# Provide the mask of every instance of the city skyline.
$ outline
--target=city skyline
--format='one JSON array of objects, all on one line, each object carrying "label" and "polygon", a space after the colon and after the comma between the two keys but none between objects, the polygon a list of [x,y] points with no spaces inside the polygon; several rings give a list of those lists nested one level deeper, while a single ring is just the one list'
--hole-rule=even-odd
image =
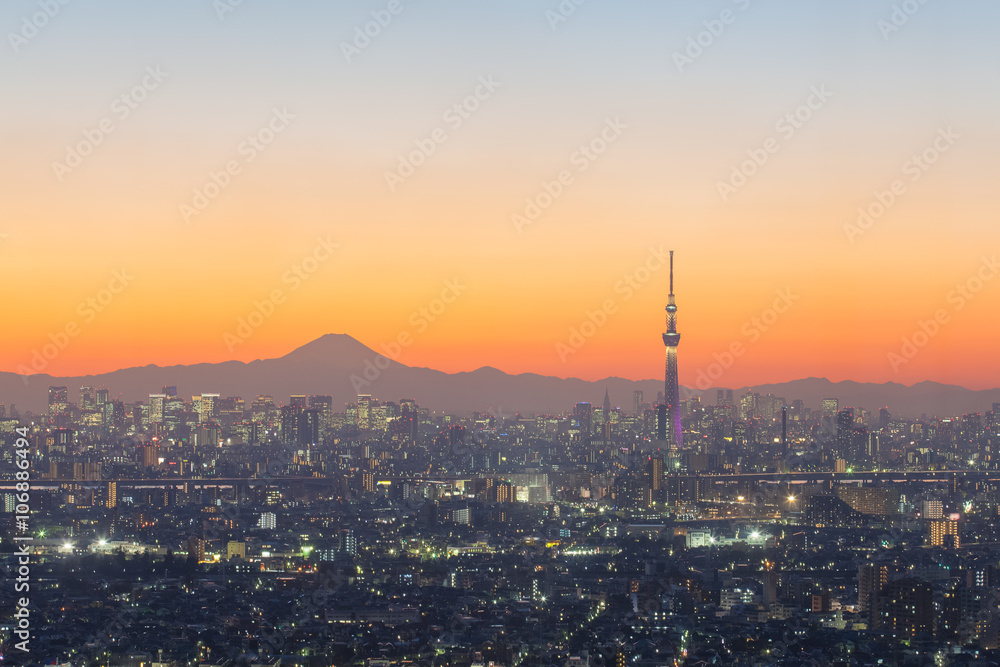
[{"label": "city skyline", "polygon": [[128,1],[8,0],[0,5],[0,176],[6,187],[0,226],[0,279],[6,285],[0,367],[0,569],[4,570],[0,663],[63,667],[399,667],[1000,666],[1000,244],[995,177],[1000,141],[1000,2],[911,0],[632,2],[585,0]]},{"label": "city skyline", "polygon": [[[94,8],[68,4],[36,22],[36,2],[8,2],[0,12],[10,51],[0,64],[11,95],[5,116],[10,148],[0,166],[12,193],[0,235],[0,274],[17,287],[7,301],[18,322],[6,331],[0,369],[15,372],[70,325],[78,332],[40,372],[71,376],[128,367],[274,358],[326,333],[346,332],[373,348],[412,335],[398,361],[457,373],[485,366],[564,377],[649,377],[657,348],[646,332],[655,327],[668,283],[662,255],[669,246],[685,256],[685,351],[679,382],[690,387],[736,344],[743,349],[718,382],[736,387],[808,377],[908,384],[929,380],[982,389],[999,385],[990,363],[998,312],[991,173],[1000,91],[988,72],[1000,59],[986,28],[999,9],[984,1],[955,7],[929,2],[899,15],[893,3],[846,2],[834,8],[790,3],[723,2],[710,6],[640,3],[626,11],[594,3],[542,6],[517,1],[498,7],[400,3],[388,16],[385,2],[334,8],[304,1],[281,8],[186,1],[138,13],[123,1]],[[444,294],[451,301],[431,318],[420,314]],[[241,320],[264,318],[247,336],[236,335]],[[578,347],[579,330],[603,321]]]}]

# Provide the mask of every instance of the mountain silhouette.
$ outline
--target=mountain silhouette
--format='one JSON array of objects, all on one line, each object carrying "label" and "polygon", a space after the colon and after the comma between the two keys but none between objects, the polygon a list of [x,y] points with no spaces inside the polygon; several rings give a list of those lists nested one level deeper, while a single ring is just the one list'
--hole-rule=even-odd
[{"label": "mountain silhouette", "polygon": [[[461,414],[490,410],[502,414],[553,414],[571,410],[576,402],[585,401],[601,406],[606,389],[613,403],[631,413],[633,390],[641,389],[647,402],[653,403],[663,387],[663,379],[633,380],[614,377],[593,381],[525,373],[512,375],[488,366],[469,372],[448,373],[426,368],[408,366],[385,357],[347,334],[327,334],[275,359],[167,366],[144,365],[96,375],[58,377],[42,374],[23,377],[15,373],[0,372],[0,402],[37,413],[46,410],[48,385],[68,386],[70,400],[76,403],[80,386],[108,387],[113,398],[131,402],[148,400],[149,393],[159,393],[163,386],[175,385],[184,398],[204,392],[243,397],[248,403],[259,394],[271,394],[277,402],[286,403],[290,394],[332,394],[336,411],[362,393],[387,402],[409,397],[433,411]],[[807,407],[818,409],[821,398],[838,397],[841,407],[863,407],[873,411],[886,406],[894,416],[948,416],[987,411],[1000,400],[1000,389],[972,390],[958,386],[925,381],[909,387],[898,383],[862,383],[813,377],[784,383],[755,385],[750,390],[762,394],[771,393],[788,401],[801,398]],[[716,404],[716,387],[700,392],[681,387],[682,398],[700,394],[703,404]],[[737,399],[747,387],[732,388]]]}]

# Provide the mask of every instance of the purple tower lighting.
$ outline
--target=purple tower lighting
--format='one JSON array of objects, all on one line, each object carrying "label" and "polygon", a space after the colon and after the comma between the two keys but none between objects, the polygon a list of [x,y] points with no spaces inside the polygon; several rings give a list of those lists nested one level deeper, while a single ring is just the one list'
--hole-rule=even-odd
[{"label": "purple tower lighting", "polygon": [[676,330],[676,310],[673,282],[673,251],[670,251],[670,291],[666,308],[666,319],[667,331],[662,336],[666,348],[664,401],[666,410],[665,435],[670,444],[679,449],[683,445],[677,363],[677,349],[680,339],[680,335]]}]

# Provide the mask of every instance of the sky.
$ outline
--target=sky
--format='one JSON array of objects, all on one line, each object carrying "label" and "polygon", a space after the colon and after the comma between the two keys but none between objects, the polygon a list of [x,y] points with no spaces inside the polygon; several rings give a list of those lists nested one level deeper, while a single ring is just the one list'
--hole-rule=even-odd
[{"label": "sky", "polygon": [[979,389],[998,387],[996,346],[1000,296],[995,176],[1000,136],[1000,43],[994,37],[1000,9],[995,2],[738,0],[687,2],[580,0],[390,0],[326,3],[297,0],[175,0],[169,3],[69,0],[9,0],[0,5],[0,125],[3,214],[0,218],[0,275],[6,288],[0,370],[75,375],[149,364],[168,365],[278,357],[326,333],[345,333],[405,364],[456,372],[483,367],[584,379],[663,377],[664,309],[670,281],[664,253],[674,249],[681,385],[737,387],[809,377],[910,384],[930,379]]}]

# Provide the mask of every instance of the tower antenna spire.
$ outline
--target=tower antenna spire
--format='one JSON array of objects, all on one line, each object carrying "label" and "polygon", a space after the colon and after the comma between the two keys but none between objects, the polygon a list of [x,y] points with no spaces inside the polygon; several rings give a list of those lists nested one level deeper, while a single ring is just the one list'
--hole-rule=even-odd
[{"label": "tower antenna spire", "polygon": [[674,286],[673,267],[673,257],[674,251],[669,251],[670,257],[670,296],[674,296],[674,289],[673,284]]}]

